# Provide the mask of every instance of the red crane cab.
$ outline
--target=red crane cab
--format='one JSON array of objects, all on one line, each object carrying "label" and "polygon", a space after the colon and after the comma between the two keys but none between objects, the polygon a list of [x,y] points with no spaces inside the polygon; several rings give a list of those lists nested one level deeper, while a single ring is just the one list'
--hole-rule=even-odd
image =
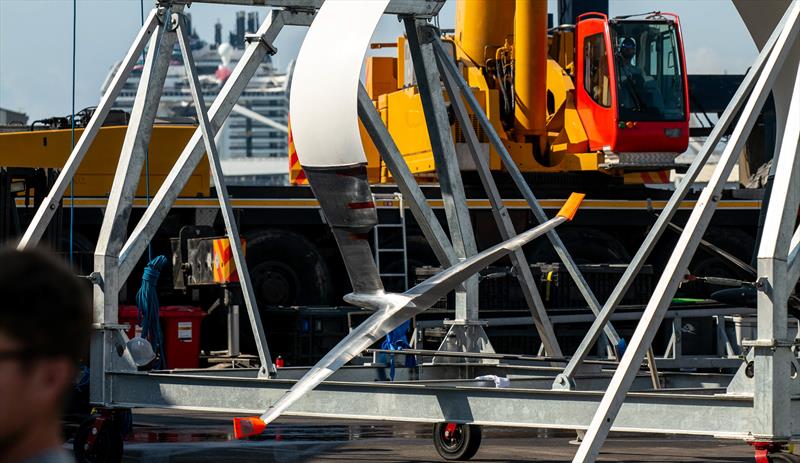
[{"label": "red crane cab", "polygon": [[587,13],[578,17],[576,23],[576,79],[577,109],[588,136],[590,149],[605,152],[607,161],[622,166],[646,165],[650,167],[673,164],[675,157],[687,149],[689,136],[689,116],[688,87],[679,18],[675,14],[657,12],[638,17],[629,16],[610,19],[602,13]]}]

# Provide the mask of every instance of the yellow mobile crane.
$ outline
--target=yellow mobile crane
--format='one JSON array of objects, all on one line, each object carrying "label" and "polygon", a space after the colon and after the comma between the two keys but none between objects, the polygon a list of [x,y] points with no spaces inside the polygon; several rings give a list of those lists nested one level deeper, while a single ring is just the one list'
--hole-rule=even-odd
[{"label": "yellow mobile crane", "polygon": [[[458,0],[455,33],[443,36],[451,46],[453,57],[521,171],[531,173],[599,172],[623,179],[628,183],[666,183],[676,156],[687,149],[689,133],[688,91],[679,18],[666,12],[611,19],[599,12],[580,15],[575,25],[548,30],[547,2],[534,0]],[[376,44],[376,47],[397,46],[397,57],[369,57],[367,65],[367,88],[380,111],[384,121],[414,174],[422,175],[435,171],[420,99],[403,37],[399,37],[396,44]],[[381,163],[376,150],[371,150],[371,175],[374,182],[390,182],[390,173]],[[491,169],[500,172],[502,165],[473,117],[473,126],[489,151]],[[458,153],[466,153],[461,132],[456,123],[452,124]],[[466,154],[460,159],[463,170],[471,170]]]}]

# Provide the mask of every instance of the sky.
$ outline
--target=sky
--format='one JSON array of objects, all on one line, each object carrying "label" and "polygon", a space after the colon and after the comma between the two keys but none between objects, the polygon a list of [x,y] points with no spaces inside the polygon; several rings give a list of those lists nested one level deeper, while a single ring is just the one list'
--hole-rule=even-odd
[{"label": "sky", "polygon": [[[0,0],[0,107],[25,112],[33,119],[70,114],[72,95],[72,0]],[[680,16],[684,35],[688,72],[696,74],[722,73],[743,74],[758,52],[730,0],[610,0],[610,14],[614,16],[658,10],[674,12]],[[100,97],[100,88],[113,64],[124,56],[141,25],[141,0],[77,0],[77,20],[75,85],[76,111],[88,106],[96,105]],[[195,30],[205,41],[213,41],[214,24],[219,20],[223,23],[223,38],[227,38],[227,31],[234,28],[236,10],[259,11],[262,21],[266,15],[266,9],[195,3],[189,9]],[[296,56],[306,28],[288,27],[280,34],[276,42],[278,54],[273,58],[282,69]],[[403,30],[396,17],[384,16],[374,37],[374,41],[393,41]],[[455,0],[448,0],[440,15],[440,27],[454,28]],[[152,0],[144,0],[145,14],[152,5]],[[549,0],[550,11],[554,13],[556,1]]]}]

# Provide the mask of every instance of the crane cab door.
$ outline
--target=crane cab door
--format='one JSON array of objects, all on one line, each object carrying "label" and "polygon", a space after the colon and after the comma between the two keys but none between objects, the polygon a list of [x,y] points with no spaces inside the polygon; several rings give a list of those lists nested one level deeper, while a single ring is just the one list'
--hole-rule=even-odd
[{"label": "crane cab door", "polygon": [[688,146],[689,126],[689,112],[687,83],[679,23],[676,16],[665,13],[651,15],[643,19],[609,19],[604,15],[593,12],[579,16],[576,28],[576,78],[577,108],[589,139],[590,149],[619,153],[683,153]]},{"label": "crane cab door", "polygon": [[607,17],[599,13],[588,13],[578,17],[576,29],[576,106],[589,140],[589,147],[591,151],[607,149],[614,146],[617,133],[616,126],[618,118],[616,100],[616,92],[611,44]]}]

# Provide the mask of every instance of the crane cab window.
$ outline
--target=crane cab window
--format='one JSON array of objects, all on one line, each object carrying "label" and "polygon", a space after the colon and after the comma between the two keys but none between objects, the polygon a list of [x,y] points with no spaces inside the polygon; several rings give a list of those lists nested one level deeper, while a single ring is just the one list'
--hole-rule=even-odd
[{"label": "crane cab window", "polygon": [[603,33],[598,33],[587,37],[584,41],[584,88],[594,101],[605,107],[610,107],[611,103],[610,86],[607,52]]},{"label": "crane cab window", "polygon": [[616,21],[609,24],[614,52],[614,61],[620,119],[626,121],[680,121],[685,119],[684,83],[681,57],[677,41],[677,32],[673,23],[654,21]]}]

